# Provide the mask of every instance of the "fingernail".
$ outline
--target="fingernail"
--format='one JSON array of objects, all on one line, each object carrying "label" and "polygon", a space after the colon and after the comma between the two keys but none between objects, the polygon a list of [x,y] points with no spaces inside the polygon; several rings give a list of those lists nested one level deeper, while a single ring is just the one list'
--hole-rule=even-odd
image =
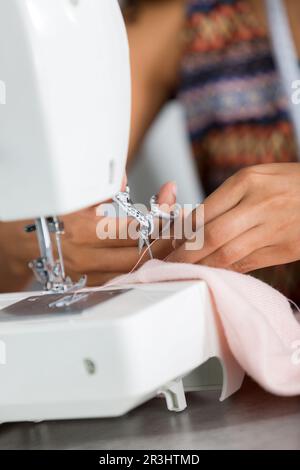
[{"label": "fingernail", "polygon": [[175,197],[177,197],[178,187],[177,189],[177,184],[176,182],[172,182],[172,192]]}]

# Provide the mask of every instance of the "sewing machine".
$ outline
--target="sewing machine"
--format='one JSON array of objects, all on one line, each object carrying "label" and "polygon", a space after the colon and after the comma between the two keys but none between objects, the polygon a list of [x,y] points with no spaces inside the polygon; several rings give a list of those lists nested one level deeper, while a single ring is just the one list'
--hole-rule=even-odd
[{"label": "sewing machine", "polygon": [[186,407],[185,389],[199,389],[199,375],[194,371],[210,357],[217,356],[223,365],[223,398],[230,380],[232,392],[240,386],[243,375],[224,341],[220,339],[218,321],[212,308],[207,287],[203,282],[169,283],[101,289],[86,289],[86,276],[74,283],[65,273],[61,244],[64,228],[59,217],[114,197],[120,189],[126,161],[130,121],[130,77],[129,54],[125,28],[117,0],[0,0],[0,77],[6,84],[6,104],[0,105],[0,221],[35,219],[35,223],[25,226],[29,236],[37,235],[41,256],[30,265],[43,288],[41,292],[0,295],[0,422],[114,416],[121,415],[158,394],[165,395],[169,410],[181,411]]}]

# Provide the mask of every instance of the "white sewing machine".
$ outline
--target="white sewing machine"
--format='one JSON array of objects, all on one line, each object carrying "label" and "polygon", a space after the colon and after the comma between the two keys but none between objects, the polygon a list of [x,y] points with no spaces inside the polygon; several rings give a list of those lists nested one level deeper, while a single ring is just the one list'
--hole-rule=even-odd
[{"label": "white sewing machine", "polygon": [[[109,199],[119,191],[126,161],[130,120],[130,78],[129,55],[126,33],[117,0],[0,0],[0,78],[6,85],[6,104],[0,104],[0,221],[36,219],[27,231],[37,233],[41,256],[30,265],[45,289],[42,293],[0,295],[0,422],[114,416],[122,414],[160,393],[165,394],[169,409],[179,411],[186,407],[182,378],[190,375],[185,381],[187,390],[199,388],[198,374],[188,375],[211,357],[219,357],[223,366],[223,398],[228,392],[227,385],[230,378],[231,392],[239,388],[244,375],[229,352],[227,344],[220,340],[219,325],[211,306],[207,286],[201,282],[167,283],[100,290],[86,289],[84,276],[76,285],[65,275],[60,240],[63,229],[58,217]],[[53,236],[56,241],[58,257],[56,261],[52,244]]]}]

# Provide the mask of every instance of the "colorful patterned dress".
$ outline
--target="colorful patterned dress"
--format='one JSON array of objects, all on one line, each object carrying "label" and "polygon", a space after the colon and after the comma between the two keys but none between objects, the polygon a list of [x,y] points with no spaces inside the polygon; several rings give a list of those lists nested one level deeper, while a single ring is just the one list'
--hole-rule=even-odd
[{"label": "colorful patterned dress", "polygon": [[[277,162],[297,162],[296,140],[288,111],[287,99],[283,92],[279,76],[276,69],[267,32],[259,24],[246,0],[188,0],[188,25],[187,32],[190,37],[189,45],[182,64],[182,78],[179,96],[186,109],[189,133],[203,186],[208,195],[230,176],[245,166]],[[265,269],[254,273],[300,304],[300,262],[288,265]]]}]

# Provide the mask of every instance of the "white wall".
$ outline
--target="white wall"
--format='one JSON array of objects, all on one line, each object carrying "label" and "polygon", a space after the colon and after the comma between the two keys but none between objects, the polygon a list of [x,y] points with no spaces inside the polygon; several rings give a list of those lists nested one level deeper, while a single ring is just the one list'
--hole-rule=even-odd
[{"label": "white wall", "polygon": [[192,153],[187,133],[184,112],[181,106],[178,102],[174,101],[167,105],[163,110],[148,133],[133,169],[129,177],[129,182],[134,200],[142,203],[146,203],[152,195],[157,193],[162,184],[168,181],[176,181],[178,186],[178,202],[182,204],[186,203],[197,204],[202,201],[203,195]]}]

